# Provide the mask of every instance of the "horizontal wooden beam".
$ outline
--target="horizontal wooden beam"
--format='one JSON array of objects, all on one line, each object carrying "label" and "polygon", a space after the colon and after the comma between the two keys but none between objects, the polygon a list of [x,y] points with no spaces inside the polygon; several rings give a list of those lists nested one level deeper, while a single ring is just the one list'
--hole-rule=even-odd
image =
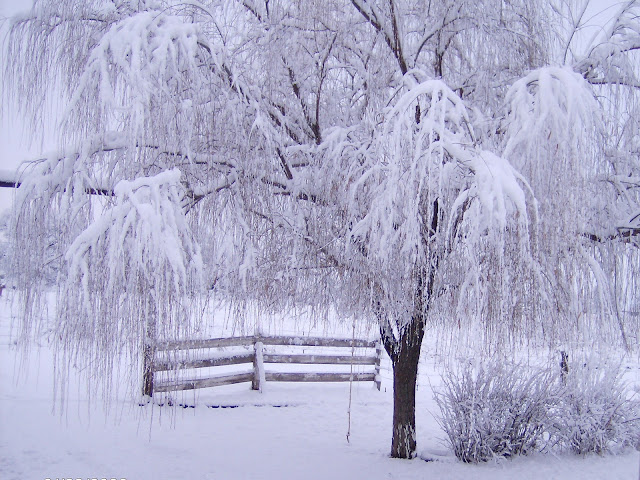
[{"label": "horizontal wooden beam", "polygon": [[301,364],[322,364],[363,365],[375,365],[377,360],[376,356],[357,356],[345,355],[341,356],[331,355],[292,355],[270,354],[264,354],[264,363]]},{"label": "horizontal wooden beam", "polygon": [[202,348],[211,348],[235,346],[250,346],[259,341],[265,345],[280,346],[308,346],[331,347],[349,347],[353,346],[359,348],[375,348],[376,344],[376,340],[353,339],[334,339],[318,337],[306,337],[302,336],[298,337],[276,336],[241,336],[237,337],[217,338],[193,340],[186,340],[159,342],[156,346],[156,350],[184,350]]},{"label": "horizontal wooden beam", "polygon": [[375,348],[377,340],[349,339],[334,339],[318,337],[306,337],[304,336],[296,337],[276,336],[274,337],[258,337],[261,342],[265,345],[277,345],[300,346],[340,347],[351,347],[353,342],[353,347],[364,348]]},{"label": "horizontal wooden beam", "polygon": [[326,372],[318,373],[302,373],[280,372],[265,372],[266,381],[295,382],[346,382],[351,380],[351,375],[353,381],[375,381],[375,373],[354,373],[353,375],[349,373],[330,373]]},{"label": "horizontal wooden beam", "polygon": [[171,383],[159,383],[154,386],[154,391],[157,392],[180,391],[219,386],[245,382],[249,382],[253,380],[253,373],[242,373],[232,375],[220,376],[202,379],[187,380]]},{"label": "horizontal wooden beam", "polygon": [[205,359],[187,360],[173,362],[169,361],[165,362],[158,362],[154,363],[153,368],[154,371],[169,371],[181,369],[196,368],[202,368],[249,363],[253,363],[254,353],[252,353],[238,355],[225,357]]},{"label": "horizontal wooden beam", "polygon": [[194,340],[171,341],[159,342],[156,346],[157,351],[167,350],[183,350],[203,348],[211,348],[237,346],[252,346],[255,341],[255,336],[240,336],[238,337],[217,338]]}]

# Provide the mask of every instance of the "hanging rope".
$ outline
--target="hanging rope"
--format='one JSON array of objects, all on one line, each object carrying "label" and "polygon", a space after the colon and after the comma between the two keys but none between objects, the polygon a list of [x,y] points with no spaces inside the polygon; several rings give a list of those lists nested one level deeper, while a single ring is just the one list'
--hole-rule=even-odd
[{"label": "hanging rope", "polygon": [[352,396],[353,374],[353,361],[355,353],[355,320],[354,318],[352,329],[351,355],[350,368],[349,391],[348,416],[348,428],[346,436],[347,442],[350,443],[351,427],[351,414]]}]

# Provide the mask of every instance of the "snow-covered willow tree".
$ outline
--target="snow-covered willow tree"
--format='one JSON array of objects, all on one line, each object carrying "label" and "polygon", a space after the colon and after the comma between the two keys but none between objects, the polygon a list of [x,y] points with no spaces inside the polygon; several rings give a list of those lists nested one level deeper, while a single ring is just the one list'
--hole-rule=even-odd
[{"label": "snow-covered willow tree", "polygon": [[637,343],[637,321],[634,316],[638,309],[637,284],[639,232],[640,194],[638,179],[639,156],[638,103],[640,99],[640,56],[640,5],[636,2],[623,2],[617,5],[610,21],[590,39],[577,37],[588,24],[585,18],[589,2],[558,2],[557,8],[567,13],[561,19],[569,24],[555,52],[559,65],[536,69],[512,84],[506,96],[507,114],[504,120],[503,154],[529,181],[538,200],[540,220],[535,230],[535,254],[542,276],[536,291],[546,299],[537,306],[539,314],[549,319],[544,332],[556,342],[565,342],[575,338],[575,332],[581,332],[587,340],[595,331],[628,347]]},{"label": "snow-covered willow tree", "polygon": [[[518,262],[528,259],[528,232],[529,216],[526,199],[528,190],[526,182],[506,161],[476,144],[468,113],[462,100],[440,80],[423,80],[420,71],[412,71],[405,79],[398,101],[383,111],[381,124],[373,126],[372,141],[360,153],[355,164],[352,159],[353,145],[364,145],[363,139],[349,138],[349,132],[333,132],[338,138],[332,139],[324,161],[339,160],[346,175],[340,189],[348,224],[343,261],[358,277],[358,289],[364,291],[368,307],[378,321],[383,344],[392,361],[394,376],[394,423],[392,455],[405,458],[412,456],[415,449],[415,389],[421,345],[434,297],[445,295],[440,291],[455,288],[458,297],[467,295],[474,286],[479,288],[483,282],[478,276],[486,262],[478,257],[485,254],[487,246],[502,259],[507,240],[507,230],[520,249],[514,260]],[[453,269],[467,282],[466,288],[449,279]],[[445,306],[448,315],[455,315],[455,310]],[[450,307],[458,303],[452,299]]]},{"label": "snow-covered willow tree", "polygon": [[[479,325],[488,336],[554,335],[571,331],[583,312],[603,314],[600,329],[630,338],[631,326],[618,310],[636,308],[634,270],[637,266],[638,160],[637,86],[638,3],[629,1],[606,36],[582,57],[574,56],[569,31],[563,61],[550,66],[562,53],[556,41],[565,26],[580,27],[564,8],[543,2],[446,0],[209,1],[40,0],[29,14],[12,20],[3,80],[11,98],[37,132],[61,108],[59,151],[22,169],[13,225],[15,245],[29,245],[31,255],[16,256],[14,270],[23,299],[25,339],[36,329],[46,271],[59,271],[55,339],[59,343],[61,372],[77,364],[107,389],[114,378],[112,365],[124,354],[136,366],[157,340],[189,334],[203,289],[212,289],[223,299],[261,309],[278,310],[298,305],[377,322],[393,367],[395,405],[391,456],[409,458],[415,455],[415,385],[422,340],[428,323]],[[617,295],[623,288],[627,293],[622,306]]]}]

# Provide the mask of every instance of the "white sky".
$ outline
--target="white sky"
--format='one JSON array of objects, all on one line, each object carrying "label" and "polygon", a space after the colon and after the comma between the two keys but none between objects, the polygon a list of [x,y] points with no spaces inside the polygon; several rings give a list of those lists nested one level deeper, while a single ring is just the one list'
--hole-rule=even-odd
[{"label": "white sky", "polygon": [[[24,132],[21,120],[15,113],[4,111],[0,123],[0,170],[11,170],[17,168],[21,161],[34,158],[41,154],[39,143],[35,143],[36,139],[29,138],[28,132]],[[621,4],[626,2],[618,0],[592,0],[586,17],[589,18],[598,12],[605,12],[589,23],[603,24],[608,18],[615,13]],[[0,19],[5,18],[30,8],[33,0],[0,0]],[[11,206],[12,189],[0,188],[0,214]],[[0,39],[2,39],[7,28],[3,26],[0,30]],[[45,150],[51,150],[53,145],[45,145]],[[30,142],[34,142],[33,146],[29,147]],[[589,37],[593,34],[588,32]]]},{"label": "white sky", "polygon": [[[2,109],[2,115],[0,118],[0,170],[16,169],[22,160],[37,155],[37,149],[30,149],[25,146],[29,143],[22,129],[22,124],[16,115]],[[32,0],[0,0],[0,21],[15,14],[29,9],[32,4]],[[0,188],[0,214],[11,207],[13,189]],[[0,26],[0,42],[3,39],[6,32],[6,25]],[[5,57],[0,52],[0,69],[4,68]]]}]

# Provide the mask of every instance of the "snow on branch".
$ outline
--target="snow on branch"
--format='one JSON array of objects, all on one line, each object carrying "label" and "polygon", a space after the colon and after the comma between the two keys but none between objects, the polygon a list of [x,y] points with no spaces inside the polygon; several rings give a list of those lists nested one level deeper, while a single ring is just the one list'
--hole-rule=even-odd
[{"label": "snow on branch", "polygon": [[[461,99],[440,80],[429,80],[414,85],[385,113],[383,125],[375,145],[383,160],[373,167],[370,175],[377,175],[380,180],[370,211],[353,229],[353,235],[368,237],[370,251],[381,259],[392,258],[394,251],[402,251],[419,258],[425,258],[423,250],[425,237],[439,237],[440,217],[462,195],[480,200],[483,221],[481,228],[488,228],[494,223],[500,229],[505,228],[508,216],[517,210],[523,223],[527,222],[525,194],[520,184],[527,184],[507,161],[477,147],[473,144],[473,134],[465,107]],[[363,183],[354,183],[353,189],[363,188]],[[353,198],[358,192],[351,192]]]},{"label": "snow on branch", "polygon": [[79,150],[69,148],[64,150],[50,152],[43,158],[37,160],[23,162],[18,172],[6,175],[14,185],[18,189],[17,204],[21,205],[41,196],[50,198],[64,191],[69,197],[76,193],[113,195],[112,191],[105,183],[104,179],[97,181],[89,176],[96,172],[90,172],[87,166],[95,155],[122,149],[126,147],[127,143],[123,136],[115,132],[106,132],[103,134],[95,135],[86,139]]},{"label": "snow on branch", "polygon": [[[555,271],[554,275],[540,275],[537,288],[540,294],[548,299],[547,306],[553,306],[548,315],[555,319],[560,335],[566,323],[583,314],[585,302],[593,301],[591,308],[596,309],[603,320],[601,330],[613,334],[621,333],[622,343],[627,344],[626,335],[616,305],[617,300],[610,279],[620,252],[633,242],[634,230],[619,228],[628,225],[635,194],[616,187],[615,183],[605,185],[597,179],[609,177],[612,171],[633,176],[634,168],[631,161],[625,166],[606,161],[608,145],[621,141],[609,138],[608,125],[611,120],[605,107],[600,103],[587,79],[569,67],[543,67],[533,71],[513,84],[506,96],[508,112],[502,128],[505,134],[503,155],[527,178],[538,200],[539,220],[533,233],[536,262],[540,265],[540,271]],[[593,259],[593,251],[610,261],[607,272],[602,274],[604,261]],[[575,287],[578,276],[582,278]],[[619,324],[619,333],[614,331]],[[557,265],[564,265],[559,271]]]},{"label": "snow on branch", "polygon": [[12,267],[18,287],[31,292],[30,298],[42,297],[41,292],[44,286],[55,282],[54,277],[64,264],[64,251],[75,236],[86,226],[93,214],[94,204],[89,196],[95,194],[111,197],[113,192],[104,174],[106,169],[93,168],[97,158],[104,157],[106,151],[115,155],[124,144],[121,137],[115,134],[103,133],[86,139],[79,150],[67,149],[51,152],[44,158],[24,163],[9,179],[13,187],[17,187],[14,199],[14,213],[12,217],[13,241],[18,249],[28,245],[30,249],[29,255],[17,255],[12,260]]},{"label": "snow on branch", "polygon": [[[620,182],[633,182],[633,177],[603,175],[601,158],[606,154],[602,150],[605,140],[601,135],[603,123],[603,112],[588,81],[569,67],[546,67],[536,70],[514,83],[507,95],[506,99],[509,110],[506,121],[506,139],[504,153],[530,181],[537,197],[550,200],[556,198],[556,204],[545,212],[551,223],[557,225],[563,224],[565,232],[572,232],[574,238],[611,239],[618,237],[622,239],[635,235],[634,215],[628,206],[618,206],[618,211],[604,210],[601,205],[591,205],[596,197],[593,180],[603,176],[614,186],[627,205],[633,205]],[[571,183],[562,187],[558,196],[558,182],[571,177]]]},{"label": "snow on branch", "polygon": [[484,242],[501,245],[509,227],[514,226],[518,242],[526,249],[529,218],[529,209],[526,199],[532,193],[526,181],[506,160],[476,146],[464,102],[443,82],[439,80],[414,81],[413,73],[406,77],[408,87],[393,105],[387,109],[381,122],[374,131],[374,141],[365,149],[348,146],[349,131],[335,132],[327,138],[336,141],[343,153],[361,159],[353,164],[349,186],[350,211],[352,219],[348,245],[354,250],[352,258],[359,258],[372,270],[372,276],[387,279],[378,287],[383,294],[404,300],[396,303],[397,312],[386,312],[394,318],[407,318],[400,313],[415,308],[415,291],[437,273],[439,263],[447,257],[454,243],[461,242],[471,249]]},{"label": "snow on branch", "polygon": [[144,177],[131,181],[121,181],[114,188],[117,205],[108,210],[75,239],[67,251],[66,258],[70,265],[69,277],[80,281],[87,301],[94,293],[89,290],[89,278],[95,275],[107,275],[106,294],[111,294],[123,285],[130,286],[132,281],[143,281],[154,289],[161,276],[171,280],[169,288],[179,295],[187,293],[191,275],[201,273],[201,261],[198,247],[189,234],[189,229],[181,206],[182,198],[180,191],[180,172],[175,169],[150,177]]},{"label": "snow on branch", "polygon": [[115,205],[107,210],[78,235],[66,251],[65,259],[68,266],[60,298],[55,341],[63,355],[61,363],[62,372],[71,367],[70,358],[76,365],[83,359],[88,375],[101,380],[93,386],[101,385],[106,396],[112,395],[111,386],[120,373],[112,371],[111,364],[122,354],[135,367],[126,374],[130,388],[136,389],[138,365],[145,345],[152,345],[163,337],[176,338],[190,330],[193,310],[198,303],[195,296],[201,285],[202,263],[199,246],[193,239],[181,206],[182,197],[179,171],[175,169],[150,177],[141,177],[131,181],[122,180],[114,187]]},{"label": "snow on branch", "polygon": [[0,170],[0,188],[17,188],[20,186],[21,182],[17,180],[15,172],[10,170],[6,170],[2,169],[4,170]]},{"label": "snow on branch", "polygon": [[65,116],[68,121],[72,121],[75,109],[89,108],[95,111],[97,100],[102,122],[109,126],[112,121],[122,122],[130,128],[130,142],[142,138],[143,133],[153,132],[152,124],[153,118],[162,119],[157,111],[151,116],[152,106],[167,108],[175,115],[187,115],[192,105],[191,95],[198,94],[199,75],[198,60],[199,51],[197,25],[185,22],[181,18],[169,15],[161,11],[150,10],[139,12],[115,22],[90,52]]},{"label": "snow on branch", "polygon": [[579,73],[590,83],[597,85],[624,85],[640,89],[640,72],[637,67],[637,56],[628,55],[635,51],[640,51],[640,3],[636,0],[623,2],[617,13],[607,27],[603,30],[598,39],[594,38],[590,49],[584,57],[578,58],[573,67]]},{"label": "snow on branch", "polygon": [[598,107],[592,91],[581,76],[568,67],[545,67],[534,71],[513,84],[506,96],[506,102],[509,107],[506,136],[508,140],[504,152],[505,157],[510,158],[519,146],[525,147],[539,141],[540,137],[546,135],[552,143],[558,143],[570,138],[579,138],[582,133],[598,120],[597,115]]}]

